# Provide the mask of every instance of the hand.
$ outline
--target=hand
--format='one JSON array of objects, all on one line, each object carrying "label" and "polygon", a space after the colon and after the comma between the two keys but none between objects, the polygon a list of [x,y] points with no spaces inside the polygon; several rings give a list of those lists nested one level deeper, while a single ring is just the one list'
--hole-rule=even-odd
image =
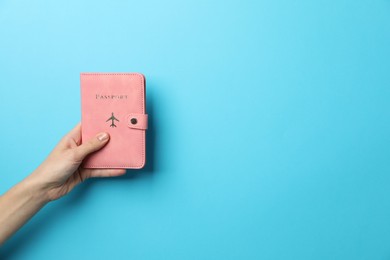
[{"label": "hand", "polygon": [[55,200],[63,196],[69,192],[78,184],[91,177],[110,177],[122,175],[126,173],[126,169],[85,169],[80,166],[84,158],[88,155],[104,147],[109,141],[109,134],[103,132],[98,134],[92,139],[85,141],[81,145],[81,125],[79,122],[76,127],[63,137],[46,159],[27,179],[32,182],[38,183],[44,192],[48,201]]},{"label": "hand", "polygon": [[123,169],[85,169],[80,166],[84,158],[88,155],[104,147],[109,141],[109,137],[108,133],[99,133],[93,138],[81,144],[81,125],[80,123],[66,135],[65,135],[41,165],[31,174],[0,197],[0,246],[49,201],[55,200],[63,196],[73,189],[78,184],[91,177],[107,177],[123,175],[126,171]]}]

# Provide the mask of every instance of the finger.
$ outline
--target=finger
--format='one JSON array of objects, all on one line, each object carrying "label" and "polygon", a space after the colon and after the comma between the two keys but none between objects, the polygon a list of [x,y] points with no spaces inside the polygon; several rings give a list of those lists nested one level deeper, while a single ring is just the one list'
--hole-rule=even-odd
[{"label": "finger", "polygon": [[81,123],[79,122],[75,127],[62,137],[58,144],[60,148],[66,149],[70,147],[71,148],[77,147],[80,144],[81,140]]},{"label": "finger", "polygon": [[67,135],[67,137],[74,139],[77,144],[79,145],[81,140],[81,122],[79,122]]},{"label": "finger", "polygon": [[124,169],[82,169],[81,172],[82,176],[83,174],[83,179],[97,177],[115,177],[124,175],[126,172],[126,170]]},{"label": "finger", "polygon": [[101,132],[91,139],[86,142],[75,148],[75,156],[77,161],[81,161],[89,154],[99,150],[104,147],[107,143],[109,139],[109,134],[105,132]]}]

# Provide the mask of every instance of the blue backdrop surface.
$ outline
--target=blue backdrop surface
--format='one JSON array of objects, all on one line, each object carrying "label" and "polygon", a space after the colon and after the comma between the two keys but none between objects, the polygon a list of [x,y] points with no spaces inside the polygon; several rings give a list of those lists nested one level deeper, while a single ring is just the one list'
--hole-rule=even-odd
[{"label": "blue backdrop surface", "polygon": [[149,1],[41,1],[1,0],[0,5],[0,86],[1,150],[0,193],[4,192],[35,169],[57,143],[80,119],[79,72],[143,72],[147,79],[147,110],[151,119],[147,137],[148,163],[143,171],[129,171],[125,177],[89,180],[67,196],[47,206],[2,247],[0,254],[5,259],[318,259],[390,259],[390,119],[390,0],[288,1],[283,0]]}]

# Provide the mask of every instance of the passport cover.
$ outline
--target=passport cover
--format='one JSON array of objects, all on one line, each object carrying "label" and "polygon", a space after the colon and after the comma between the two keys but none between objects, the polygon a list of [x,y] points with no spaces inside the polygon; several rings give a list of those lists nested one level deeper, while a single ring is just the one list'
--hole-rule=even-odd
[{"label": "passport cover", "polygon": [[110,140],[102,149],[89,155],[83,162],[82,166],[85,168],[106,168],[139,169],[145,165],[145,140],[147,125],[145,86],[145,78],[143,74],[139,73],[80,73],[81,107],[82,142],[94,137],[100,132],[108,132],[110,135]]}]

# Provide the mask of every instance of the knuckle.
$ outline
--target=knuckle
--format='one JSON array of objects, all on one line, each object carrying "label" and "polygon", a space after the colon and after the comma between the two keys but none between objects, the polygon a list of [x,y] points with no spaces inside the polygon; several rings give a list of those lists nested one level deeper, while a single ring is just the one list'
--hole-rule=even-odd
[{"label": "knuckle", "polygon": [[91,147],[95,146],[96,142],[95,138],[91,139],[87,142],[87,143],[89,147]]}]

